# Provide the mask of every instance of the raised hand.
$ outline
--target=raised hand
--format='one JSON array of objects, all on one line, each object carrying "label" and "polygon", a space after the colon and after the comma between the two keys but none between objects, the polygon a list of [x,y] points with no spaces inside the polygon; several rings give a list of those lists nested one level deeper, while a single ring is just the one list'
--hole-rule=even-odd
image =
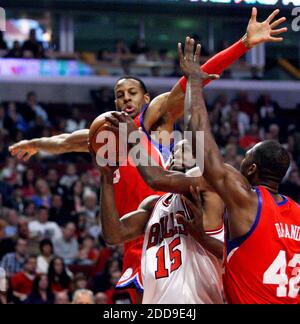
[{"label": "raised hand", "polygon": [[252,7],[252,13],[247,29],[246,34],[244,38],[245,45],[250,48],[261,43],[268,42],[281,42],[283,39],[283,37],[273,37],[283,33],[287,31],[286,27],[275,29],[277,27],[287,20],[285,17],[280,18],[274,21],[273,21],[275,17],[279,14],[280,10],[278,9],[274,10],[270,16],[266,20],[262,22],[257,22],[257,9]]},{"label": "raised hand", "polygon": [[194,39],[190,38],[191,37],[186,37],[185,41],[184,54],[183,52],[181,43],[178,43],[178,54],[180,62],[180,66],[183,74],[187,77],[194,77],[199,78],[204,81],[210,79],[210,80],[219,78],[219,75],[213,74],[208,74],[200,69],[200,61],[201,45],[197,43],[196,49],[194,49],[195,43]]},{"label": "raised hand", "polygon": [[19,159],[24,161],[28,161],[31,157],[31,156],[35,155],[38,151],[35,147],[33,143],[27,140],[23,140],[9,147],[9,150],[12,156],[16,156]]}]

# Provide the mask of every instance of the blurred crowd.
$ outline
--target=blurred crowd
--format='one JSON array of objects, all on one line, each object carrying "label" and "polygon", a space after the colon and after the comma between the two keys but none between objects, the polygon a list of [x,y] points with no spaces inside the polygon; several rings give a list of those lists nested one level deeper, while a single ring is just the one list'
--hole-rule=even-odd
[{"label": "blurred crowd", "polygon": [[[113,94],[111,89],[105,88],[91,93],[95,103],[88,109],[72,106],[60,107],[56,110],[44,103],[39,103],[36,93],[30,91],[23,103],[7,102],[0,106],[0,266],[5,270],[8,284],[7,295],[0,294],[1,303],[59,304],[66,303],[129,303],[135,300],[132,290],[115,290],[115,285],[121,275],[122,261],[122,246],[112,247],[106,245],[102,237],[101,227],[97,221],[99,206],[99,174],[88,154],[76,154],[52,155],[40,153],[27,162],[22,162],[9,155],[8,146],[14,142],[29,138],[54,135],[87,127],[96,115],[106,110],[113,110]],[[224,95],[219,95],[208,108],[213,130],[226,162],[238,168],[246,150],[263,139],[276,139],[286,146],[291,156],[292,163],[279,191],[300,203],[300,179],[299,175],[300,157],[300,132],[297,114],[290,115],[268,95],[262,95],[254,102],[249,99],[247,92],[241,92],[231,101]],[[182,121],[178,126],[182,128]]]}]

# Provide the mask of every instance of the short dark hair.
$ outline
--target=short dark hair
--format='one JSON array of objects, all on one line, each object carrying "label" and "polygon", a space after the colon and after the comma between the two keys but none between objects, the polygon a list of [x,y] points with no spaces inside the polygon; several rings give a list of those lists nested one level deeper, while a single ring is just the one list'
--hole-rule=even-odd
[{"label": "short dark hair", "polygon": [[258,172],[259,179],[266,180],[274,181],[279,184],[285,176],[290,164],[290,159],[289,155],[287,151],[281,144],[276,141],[272,140],[267,140],[259,144],[253,151],[253,163],[257,164]]},{"label": "short dark hair", "polygon": [[42,253],[43,246],[44,247],[48,245],[51,247],[53,253],[53,244],[51,240],[46,238],[44,239],[42,239],[39,244],[39,248]]},{"label": "short dark hair", "polygon": [[130,75],[126,75],[121,77],[116,81],[115,86],[120,80],[127,79],[125,80],[130,79],[131,79],[135,80],[139,82],[142,89],[144,93],[144,94],[148,93],[147,87],[146,86],[144,82],[139,78],[135,76]]}]

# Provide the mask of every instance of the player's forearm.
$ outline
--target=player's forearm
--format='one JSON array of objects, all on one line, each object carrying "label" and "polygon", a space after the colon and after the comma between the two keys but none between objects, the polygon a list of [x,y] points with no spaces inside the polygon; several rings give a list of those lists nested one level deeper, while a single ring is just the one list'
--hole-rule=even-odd
[{"label": "player's forearm", "polygon": [[219,259],[221,260],[223,259],[224,243],[219,240],[209,236],[207,234],[203,234],[196,239],[198,243],[200,243],[202,247],[211,253]]},{"label": "player's forearm", "polygon": [[42,151],[53,154],[58,154],[74,152],[88,152],[88,128],[83,130],[76,131],[70,134],[61,134],[56,136],[39,138],[30,140],[29,144],[38,151]]},{"label": "player's forearm", "polygon": [[[224,166],[223,160],[218,147],[214,139],[211,129],[208,114],[203,96],[201,82],[198,78],[190,78],[188,85],[188,92],[185,101],[185,111],[188,116],[189,121],[188,124],[188,130],[192,131],[192,143],[193,155],[197,158],[199,155],[197,151],[199,148],[203,148],[204,158],[204,165],[203,176],[208,179],[210,183],[214,182],[214,179],[218,179],[223,176]],[[203,142],[200,134],[196,134],[198,130],[204,132],[204,148],[203,146]],[[201,166],[201,161],[197,161],[197,165]]]},{"label": "player's forearm", "polygon": [[114,195],[113,180],[113,175],[102,175],[101,178],[100,203],[100,222],[102,229],[104,239],[107,243],[111,245],[115,245],[123,243],[122,226],[116,206]]}]

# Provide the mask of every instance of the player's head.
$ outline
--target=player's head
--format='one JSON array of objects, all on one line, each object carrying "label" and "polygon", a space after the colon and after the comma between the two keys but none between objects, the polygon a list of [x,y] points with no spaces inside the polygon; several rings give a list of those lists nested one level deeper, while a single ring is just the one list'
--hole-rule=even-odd
[{"label": "player's head", "polygon": [[135,118],[141,111],[142,107],[146,104],[150,102],[150,96],[144,83],[141,79],[133,76],[124,76],[117,80],[114,88],[116,111],[122,111],[127,112],[131,118]]},{"label": "player's head", "polygon": [[242,162],[240,167],[241,172],[248,180],[251,185],[258,185],[263,183],[265,184],[269,183],[280,184],[288,169],[290,164],[290,158],[288,152],[276,141],[272,140],[269,140],[258,143],[254,147],[247,151],[245,157]]}]

